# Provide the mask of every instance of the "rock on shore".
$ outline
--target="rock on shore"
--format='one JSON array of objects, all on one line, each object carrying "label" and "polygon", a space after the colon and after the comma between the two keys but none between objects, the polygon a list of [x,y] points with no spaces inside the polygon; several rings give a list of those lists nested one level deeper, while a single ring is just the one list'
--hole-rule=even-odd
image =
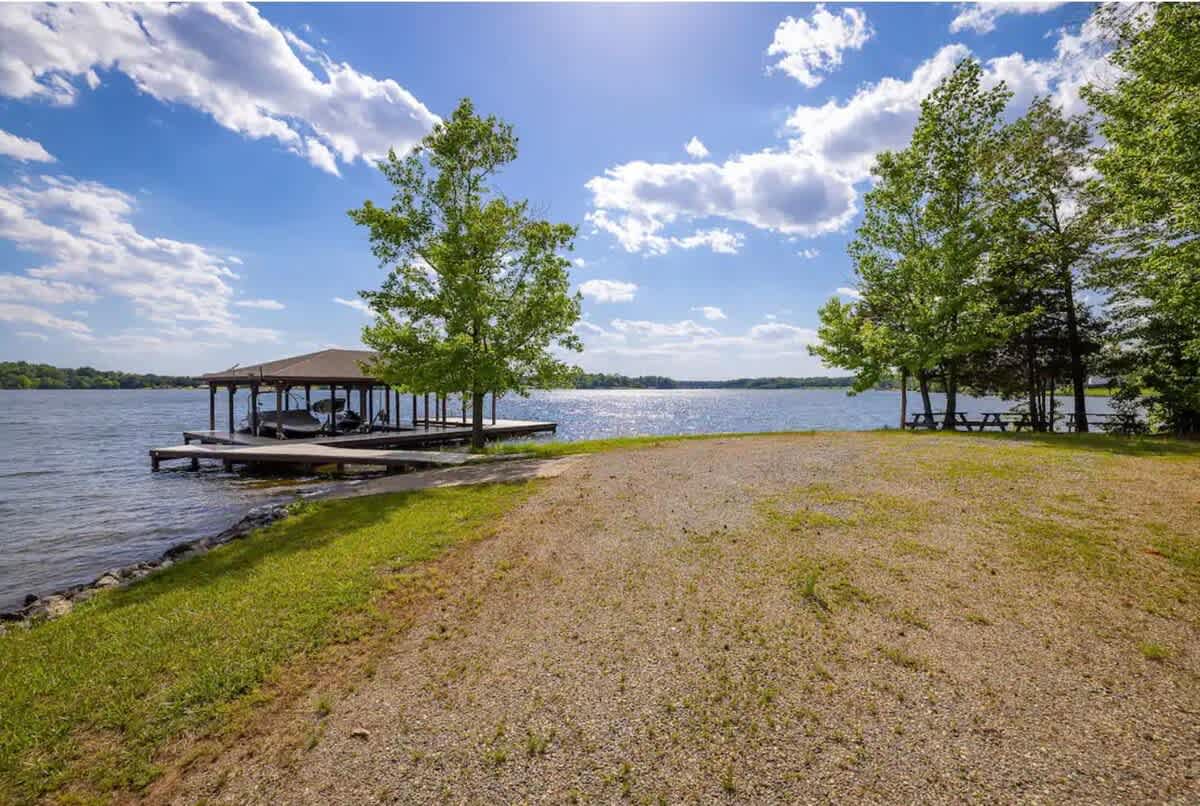
[{"label": "rock on shore", "polygon": [[204,537],[178,544],[167,549],[157,560],[141,562],[107,571],[89,583],[73,586],[45,596],[28,595],[22,607],[14,611],[0,613],[0,633],[13,626],[26,626],[34,622],[57,618],[70,612],[76,604],[85,601],[100,590],[124,586],[153,572],[170,566],[179,561],[204,553],[213,548],[244,537],[253,531],[285,517],[289,510],[289,504],[275,504],[251,511],[235,524],[216,535]]}]

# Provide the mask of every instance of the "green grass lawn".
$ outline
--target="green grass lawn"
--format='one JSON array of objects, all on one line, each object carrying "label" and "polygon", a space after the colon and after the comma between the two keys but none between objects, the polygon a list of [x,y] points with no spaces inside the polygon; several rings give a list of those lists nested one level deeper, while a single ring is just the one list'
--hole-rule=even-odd
[{"label": "green grass lawn", "polygon": [[528,494],[529,485],[494,485],[437,489],[303,505],[293,515],[246,538],[147,577],[127,588],[101,593],[63,618],[0,636],[0,803],[33,801],[51,794],[91,797],[144,786],[157,775],[156,755],[168,741],[188,730],[211,730],[234,704],[253,692],[287,661],[362,633],[377,615],[379,598],[409,565],[435,557],[450,546],[485,535],[498,518]]}]

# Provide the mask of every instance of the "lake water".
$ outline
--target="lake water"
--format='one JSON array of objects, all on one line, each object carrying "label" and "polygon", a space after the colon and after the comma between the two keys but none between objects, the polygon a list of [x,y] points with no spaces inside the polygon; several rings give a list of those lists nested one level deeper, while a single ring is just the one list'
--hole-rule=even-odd
[{"label": "lake water", "polygon": [[[156,557],[173,544],[220,531],[253,507],[293,497],[294,490],[262,489],[251,478],[210,468],[198,473],[182,470],[151,473],[147,449],[180,443],[182,430],[207,426],[208,394],[206,390],[52,391],[0,391],[0,610],[11,609],[28,593],[44,594],[71,584],[89,581],[107,569]],[[559,439],[574,440],[623,435],[818,429],[856,430],[895,427],[898,415],[898,394],[874,391],[850,398],[841,390],[561,390],[503,399],[497,408],[501,418],[556,421]],[[966,411],[1007,410],[1012,404],[987,398],[964,401]],[[1107,401],[1092,398],[1088,405],[1102,411]],[[239,420],[246,400],[239,395]]]}]

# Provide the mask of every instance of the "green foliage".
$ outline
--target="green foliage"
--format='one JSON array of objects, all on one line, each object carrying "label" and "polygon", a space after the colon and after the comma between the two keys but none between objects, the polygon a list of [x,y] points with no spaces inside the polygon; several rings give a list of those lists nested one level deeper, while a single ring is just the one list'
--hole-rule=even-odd
[{"label": "green foliage", "polygon": [[[1023,399],[1039,425],[1049,422],[1048,398],[1059,380],[1070,379],[1077,415],[1086,414],[1086,381],[1103,333],[1103,323],[1076,299],[1076,289],[1085,282],[1097,258],[1102,237],[1102,207],[1088,190],[1086,179],[1094,153],[1087,117],[1066,117],[1048,99],[1036,99],[1023,117],[1004,128],[984,167],[987,190],[995,205],[992,223],[995,242],[989,257],[988,288],[1000,309],[1013,317],[1026,315],[1027,325],[1008,339],[971,356],[964,380],[973,390]],[[1077,426],[1086,431],[1086,417],[1077,417]]]},{"label": "green foliage", "polygon": [[1109,206],[1109,229],[1114,233],[1111,258],[1100,273],[1102,282],[1112,290],[1112,305],[1118,326],[1112,344],[1112,363],[1124,386],[1123,398],[1143,404],[1165,425],[1179,433],[1200,431],[1200,137],[1196,136],[1200,112],[1200,7],[1193,4],[1160,4],[1151,8],[1122,6],[1100,10],[1100,20],[1118,43],[1111,59],[1124,73],[1111,89],[1091,87],[1086,97],[1103,116],[1100,128],[1109,145],[1095,163],[1103,177],[1096,186]]},{"label": "green foliage", "polygon": [[944,372],[947,395],[947,421],[952,424],[958,367],[965,356],[998,342],[1022,325],[1024,320],[1001,312],[986,285],[986,256],[993,245],[992,201],[984,191],[983,171],[999,137],[1000,116],[1010,94],[1003,85],[983,90],[980,64],[966,59],[924,100],[911,145],[903,151],[880,153],[873,170],[877,182],[865,198],[864,217],[849,251],[855,265],[861,300],[847,304],[832,298],[820,311],[820,344],[809,349],[830,364],[854,371],[858,390],[871,387],[897,366],[923,379],[936,369]]},{"label": "green foliage", "polygon": [[476,445],[482,444],[482,396],[488,392],[526,391],[568,381],[570,370],[549,348],[582,349],[573,327],[580,315],[580,296],[569,294],[569,261],[559,254],[572,248],[575,228],[531,218],[528,202],[511,202],[488,184],[496,173],[517,157],[517,140],[510,126],[493,117],[479,117],[465,98],[447,121],[438,124],[417,149],[401,159],[392,151],[379,167],[394,188],[391,207],[381,208],[368,201],[349,216],[369,231],[373,252],[390,274],[378,291],[361,292],[377,319],[364,329],[363,341],[379,353],[374,372],[395,387],[412,392],[471,393]]},{"label": "green foliage", "polygon": [[[0,803],[31,801],[69,785],[100,793],[143,785],[155,776],[154,752],[179,733],[211,727],[232,701],[250,693],[287,659],[363,633],[373,619],[372,598],[396,582],[403,569],[477,535],[525,494],[522,485],[496,485],[437,489],[314,504],[246,538],[149,576],[126,589],[103,592],[60,619],[0,636]],[[330,712],[327,697],[316,702],[317,714]]]},{"label": "green foliage", "polygon": [[195,385],[195,379],[182,376],[163,376],[155,374],[139,374],[114,371],[102,371],[89,367],[66,369],[44,364],[34,364],[22,361],[12,362],[0,362],[0,388],[10,389],[124,389],[189,387]]}]

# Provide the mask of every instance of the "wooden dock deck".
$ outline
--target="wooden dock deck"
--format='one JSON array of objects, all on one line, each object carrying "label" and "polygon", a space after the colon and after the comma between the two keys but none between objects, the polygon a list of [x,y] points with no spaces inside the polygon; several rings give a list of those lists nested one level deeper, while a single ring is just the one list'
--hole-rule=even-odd
[{"label": "wooden dock deck", "polygon": [[[191,430],[182,432],[185,444],[192,442],[247,446],[290,444],[300,444],[363,448],[404,447],[423,447],[463,442],[470,439],[471,427],[455,421],[449,421],[444,424],[432,421],[426,426],[420,422],[415,426],[395,427],[364,433],[341,434],[334,436],[324,435],[309,439],[284,440],[223,430]],[[498,420],[484,423],[484,434],[488,440],[556,431],[556,423],[548,422],[513,420]]]},{"label": "wooden dock deck", "polygon": [[[392,469],[422,467],[457,466],[485,458],[473,454],[419,449],[468,441],[471,435],[471,427],[453,423],[424,425],[420,423],[415,427],[303,439],[279,439],[225,431],[197,430],[183,432],[185,445],[150,449],[151,468],[157,471],[162,461],[187,460],[197,469],[201,459],[220,460],[228,470],[235,464],[284,464],[310,468],[319,465],[337,465],[339,470],[348,465],[381,466]],[[499,420],[484,426],[485,438],[492,439],[556,431],[556,423],[507,420]]]}]

